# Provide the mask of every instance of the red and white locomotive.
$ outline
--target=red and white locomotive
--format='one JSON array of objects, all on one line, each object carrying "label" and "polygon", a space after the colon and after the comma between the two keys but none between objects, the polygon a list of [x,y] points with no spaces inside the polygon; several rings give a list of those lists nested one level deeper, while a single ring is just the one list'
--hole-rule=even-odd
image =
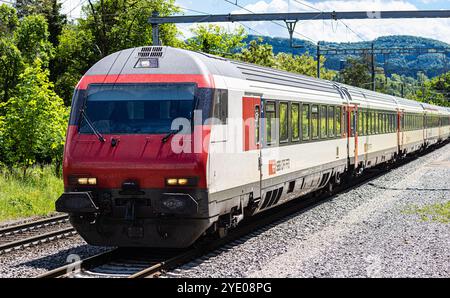
[{"label": "red and white locomotive", "polygon": [[223,232],[239,223],[242,219],[313,191],[340,183],[342,174],[361,173],[364,169],[388,162],[448,139],[450,135],[450,109],[439,107],[304,76],[171,47],[154,46],[128,49],[113,54],[96,63],[83,77],[77,86],[73,99],[64,155],[64,174],[65,192],[56,202],[56,210],[69,213],[72,225],[89,244],[110,246],[187,247],[205,233]]}]

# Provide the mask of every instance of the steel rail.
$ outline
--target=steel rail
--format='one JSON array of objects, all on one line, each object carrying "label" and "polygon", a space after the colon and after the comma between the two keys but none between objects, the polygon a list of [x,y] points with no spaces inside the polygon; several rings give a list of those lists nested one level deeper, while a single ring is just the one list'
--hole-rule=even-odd
[{"label": "steel rail", "polygon": [[37,242],[37,243],[49,240],[52,240],[52,238],[57,238],[63,236],[69,236],[77,234],[75,230],[72,226],[67,228],[59,229],[59,230],[33,236],[0,244],[0,252],[4,252],[12,249],[22,247],[27,245],[27,244],[31,245]]},{"label": "steel rail", "polygon": [[9,226],[2,228],[0,228],[0,237],[6,236],[13,233],[17,233],[22,232],[26,230],[30,230],[35,228],[39,228],[43,226],[55,224],[64,221],[68,220],[69,216],[67,215],[58,215],[56,216],[55,216],[35,221],[28,222],[21,224]]}]

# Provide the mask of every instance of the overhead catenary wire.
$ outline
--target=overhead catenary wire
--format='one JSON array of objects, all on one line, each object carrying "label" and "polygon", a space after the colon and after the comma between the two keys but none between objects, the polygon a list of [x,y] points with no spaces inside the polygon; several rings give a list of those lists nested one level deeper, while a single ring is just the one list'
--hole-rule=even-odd
[{"label": "overhead catenary wire", "polygon": [[[188,11],[194,12],[197,13],[204,15],[210,15],[210,13],[205,12],[197,10],[189,9],[178,5],[177,7],[183,10]],[[260,35],[264,35],[264,34],[249,26],[241,22],[236,22],[238,23],[242,26],[248,29],[249,30],[254,32]]]},{"label": "overhead catenary wire", "polygon": [[[355,31],[348,25],[342,20],[341,19],[337,19],[338,22],[340,22],[349,30],[356,36],[363,41],[367,41],[364,37]],[[310,5],[298,0],[292,0],[299,4],[307,7],[313,9],[322,13],[324,13],[324,11],[311,5]],[[337,30],[337,27],[336,28]]]},{"label": "overhead catenary wire", "polygon": [[[256,14],[256,13],[237,3],[238,2],[233,2],[229,0],[223,0],[226,2],[235,6],[248,12],[252,14]],[[294,31],[294,33],[302,37],[307,39],[312,42],[316,44],[318,42],[313,39],[305,35]],[[283,28],[287,28],[285,26],[275,21],[270,21],[274,24]]]}]

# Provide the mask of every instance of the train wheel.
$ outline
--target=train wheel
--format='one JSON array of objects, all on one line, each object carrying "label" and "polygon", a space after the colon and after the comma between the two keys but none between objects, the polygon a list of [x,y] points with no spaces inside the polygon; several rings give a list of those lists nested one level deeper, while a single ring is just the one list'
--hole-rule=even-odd
[{"label": "train wheel", "polygon": [[223,238],[227,236],[228,234],[228,228],[224,227],[219,227],[218,230],[218,234],[220,238]]},{"label": "train wheel", "polygon": [[332,193],[333,195],[334,189],[334,185],[332,181],[330,181],[327,186],[327,194],[331,195]]}]

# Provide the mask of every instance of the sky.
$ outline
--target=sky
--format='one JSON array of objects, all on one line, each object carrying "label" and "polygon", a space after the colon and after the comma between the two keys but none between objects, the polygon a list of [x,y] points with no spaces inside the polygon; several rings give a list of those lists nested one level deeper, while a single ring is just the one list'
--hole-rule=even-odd
[{"label": "sky", "polygon": [[[450,0],[176,0],[176,4],[182,8],[185,15],[206,14],[248,13],[247,9],[255,13],[276,12],[333,11],[354,11],[413,10],[450,9]],[[314,42],[320,41],[351,42],[372,40],[380,36],[397,35],[415,35],[439,40],[450,43],[450,19],[401,19],[397,20],[387,19],[378,19],[374,20],[344,20],[339,22],[331,20],[326,21],[320,20],[298,22],[294,36]],[[243,26],[249,34],[264,35],[276,37],[288,37],[288,33],[284,26],[277,25],[270,22],[246,22],[241,24],[233,24],[221,23],[225,28],[232,30],[237,26]],[[80,0],[65,0],[63,5],[64,11],[76,17],[80,15],[79,6]],[[186,39],[191,36],[190,30],[195,24],[182,24],[178,26]],[[239,8],[236,3],[246,9]]]}]

